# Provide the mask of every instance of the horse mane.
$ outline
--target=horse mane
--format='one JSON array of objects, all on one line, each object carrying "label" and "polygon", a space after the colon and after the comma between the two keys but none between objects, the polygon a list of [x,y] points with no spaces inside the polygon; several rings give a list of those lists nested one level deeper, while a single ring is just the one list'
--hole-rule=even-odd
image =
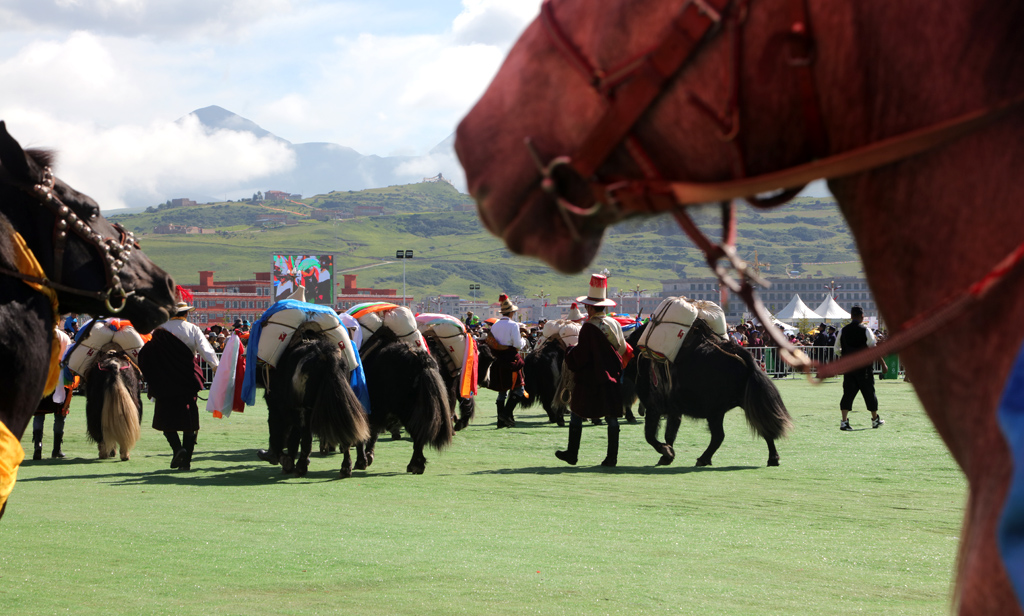
[{"label": "horse mane", "polygon": [[56,162],[57,156],[55,150],[32,148],[25,150],[25,154],[41,167],[52,167]]}]

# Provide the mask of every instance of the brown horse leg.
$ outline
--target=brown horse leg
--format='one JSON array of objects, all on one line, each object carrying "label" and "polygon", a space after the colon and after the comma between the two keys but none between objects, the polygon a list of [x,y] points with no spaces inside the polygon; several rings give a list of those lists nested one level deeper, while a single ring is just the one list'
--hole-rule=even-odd
[{"label": "brown horse leg", "polygon": [[418,442],[414,443],[414,451],[410,462],[407,466],[407,472],[414,474],[423,474],[427,461],[423,453],[423,444]]},{"label": "brown horse leg", "polygon": [[724,429],[723,424],[724,414],[719,414],[708,418],[708,426],[711,433],[711,440],[707,448],[697,461],[696,466],[700,467],[712,465],[712,457],[724,440]]},{"label": "brown horse leg", "polygon": [[659,441],[657,437],[661,417],[658,415],[652,415],[645,420],[645,439],[657,452],[663,454],[656,465],[667,465],[671,464],[675,456],[674,450],[671,445]]}]

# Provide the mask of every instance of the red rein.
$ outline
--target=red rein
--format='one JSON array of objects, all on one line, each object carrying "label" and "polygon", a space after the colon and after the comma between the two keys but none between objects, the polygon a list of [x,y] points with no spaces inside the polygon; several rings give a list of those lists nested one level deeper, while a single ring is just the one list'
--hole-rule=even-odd
[{"label": "red rein", "polygon": [[[629,212],[670,212],[703,253],[722,285],[739,295],[763,324],[772,320],[753,287],[770,285],[753,274],[736,255],[733,198],[744,198],[757,207],[777,206],[789,200],[812,180],[854,174],[895,162],[944,144],[994,122],[1024,104],[1024,95],[939,123],[830,156],[812,68],[815,57],[815,43],[805,0],[791,0],[790,65],[798,74],[809,144],[817,159],[809,163],[754,177],[745,177],[745,166],[734,137],[741,131],[736,114],[724,140],[734,147],[737,180],[707,183],[664,181],[638,141],[630,135],[632,127],[704,42],[725,28],[733,40],[732,108],[739,107],[738,58],[739,33],[746,15],[747,0],[688,0],[679,11],[666,37],[644,54],[606,70],[591,66],[558,24],[549,0],[542,3],[540,19],[553,46],[589,81],[608,107],[576,152],[543,162],[527,137],[527,146],[542,176],[542,188],[553,197],[572,236],[579,237],[572,217],[606,216],[618,220]],[[871,364],[884,355],[895,353],[944,325],[982,298],[1024,259],[1024,244],[1020,245],[975,284],[902,324],[890,338],[876,346],[825,365],[810,360],[774,327],[766,327],[788,365],[822,379]],[[643,170],[646,180],[603,183],[595,175],[596,169],[622,144]],[[713,243],[694,223],[686,211],[687,205],[721,202],[723,239],[720,243]],[[595,203],[582,206],[571,202],[565,184],[587,187]],[[739,282],[718,262],[724,258],[739,277]],[[780,190],[777,195],[763,200],[755,195]]]}]

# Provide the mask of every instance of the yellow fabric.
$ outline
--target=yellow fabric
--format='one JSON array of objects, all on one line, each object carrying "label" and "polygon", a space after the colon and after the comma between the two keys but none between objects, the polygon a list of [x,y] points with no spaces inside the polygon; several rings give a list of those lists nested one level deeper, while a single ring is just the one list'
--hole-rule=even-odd
[{"label": "yellow fabric", "polygon": [[[15,231],[12,238],[14,254],[17,268],[20,273],[46,280],[46,275],[35,256],[21,235]],[[44,391],[44,395],[52,394],[55,390],[60,373],[60,341],[54,335],[51,344],[51,361]],[[53,320],[52,327],[56,327],[59,320],[58,300],[55,290],[40,283],[25,281],[27,285],[46,296],[50,301],[53,313]]]},{"label": "yellow fabric", "polygon": [[15,485],[17,478],[17,470],[24,458],[24,451],[19,441],[4,424],[0,422],[0,509],[2,509]]}]

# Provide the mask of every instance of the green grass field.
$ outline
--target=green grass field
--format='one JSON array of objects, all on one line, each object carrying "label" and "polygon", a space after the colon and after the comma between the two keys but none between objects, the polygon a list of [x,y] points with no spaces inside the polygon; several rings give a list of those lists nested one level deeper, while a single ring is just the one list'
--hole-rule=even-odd
[{"label": "green grass field", "polygon": [[[270,615],[275,614],[441,615],[540,614],[946,614],[967,486],[907,383],[886,381],[877,385],[886,426],[874,431],[859,399],[851,416],[855,432],[838,431],[839,379],[817,387],[798,380],[777,381],[797,427],[779,446],[782,467],[766,469],[767,447],[750,436],[739,409],[727,414],[725,442],[708,469],[691,466],[709,439],[704,423],[683,422],[674,466],[655,467],[658,455],[643,442],[643,426],[623,425],[618,469],[603,469],[605,427],[585,427],[579,467],[566,466],[552,455],[566,443],[567,431],[544,423],[540,408],[517,412],[517,429],[494,430],[494,393],[480,395],[477,420],[444,453],[429,452],[426,475],[405,474],[412,444],[383,437],[372,469],[338,481],[339,457],[314,455],[307,478],[288,478],[253,455],[267,440],[264,405],[218,421],[206,415],[190,473],[169,470],[170,451],[161,435],[149,428],[152,407],[147,405],[143,438],[129,462],[100,461],[85,438],[84,401],[76,398],[69,418],[64,461],[26,461],[0,527],[0,613],[7,615],[64,614]],[[50,454],[52,417],[47,419],[43,453]],[[30,453],[31,428],[22,443]]]}]

